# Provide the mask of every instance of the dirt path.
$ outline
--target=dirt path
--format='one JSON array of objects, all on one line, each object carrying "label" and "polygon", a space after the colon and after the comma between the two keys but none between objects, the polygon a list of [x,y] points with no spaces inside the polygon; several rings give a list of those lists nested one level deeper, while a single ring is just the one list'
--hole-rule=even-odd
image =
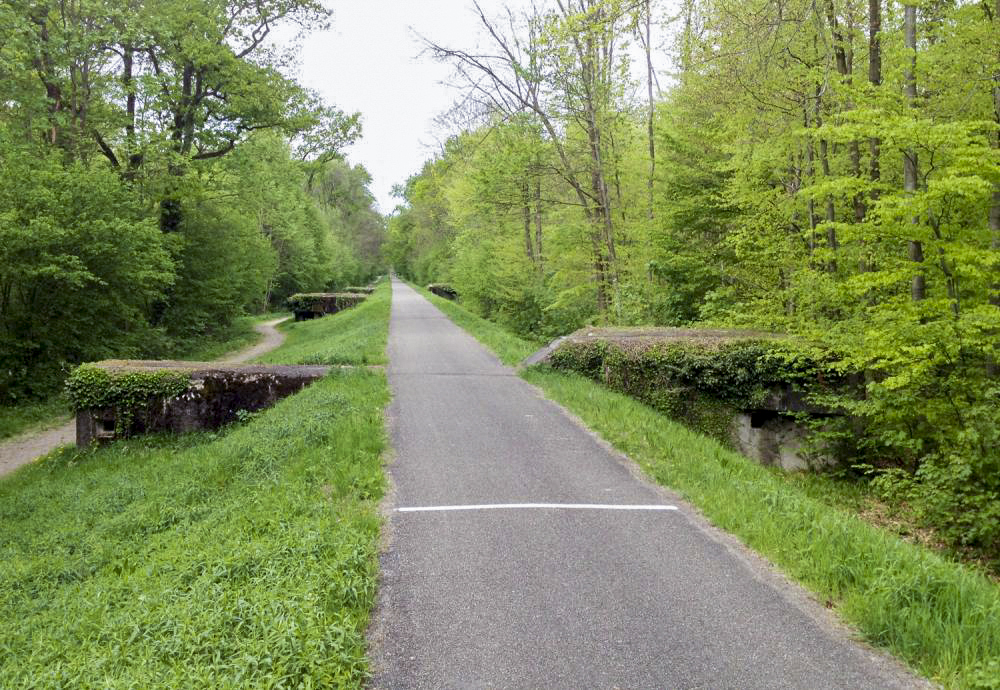
[{"label": "dirt path", "polygon": [[254,326],[255,331],[262,335],[263,339],[257,344],[247,349],[228,356],[221,357],[218,361],[225,363],[242,363],[251,360],[279,347],[285,339],[285,335],[275,327],[290,317],[284,317],[279,319],[263,322]]},{"label": "dirt path", "polygon": [[[75,421],[71,419],[61,425],[47,430],[30,432],[13,438],[0,444],[0,477],[5,475],[62,445],[73,443],[75,439]],[[277,330],[276,326],[289,318],[285,317],[254,325],[254,330],[263,336],[262,340],[254,346],[216,360],[225,363],[242,363],[262,355],[280,346],[285,338],[284,334]]]}]

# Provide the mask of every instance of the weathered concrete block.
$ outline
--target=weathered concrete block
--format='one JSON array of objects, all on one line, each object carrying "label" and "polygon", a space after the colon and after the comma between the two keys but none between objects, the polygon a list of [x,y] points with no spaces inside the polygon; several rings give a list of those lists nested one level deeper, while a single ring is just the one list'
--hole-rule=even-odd
[{"label": "weathered concrete block", "polygon": [[374,292],[376,288],[372,286],[360,287],[356,286],[344,287],[344,292],[346,293],[363,294],[370,295]]},{"label": "weathered concrete block", "polygon": [[438,283],[432,283],[427,286],[428,291],[440,297],[451,300],[456,299],[458,294],[454,288],[448,284]]},{"label": "weathered concrete block", "polygon": [[[546,363],[580,373],[640,400],[672,418],[728,444],[761,464],[778,466],[787,470],[807,469],[833,463],[833,459],[808,443],[812,423],[837,416],[838,411],[814,403],[805,390],[828,389],[829,382],[814,369],[776,366],[789,346],[796,352],[799,364],[812,355],[803,355],[799,345],[779,334],[741,330],[662,328],[586,328],[556,340],[524,361],[525,366]],[[836,383],[842,387],[852,385],[847,378]],[[810,381],[805,371],[813,371],[815,378]]]},{"label": "weathered concrete block", "polygon": [[307,320],[338,312],[358,305],[367,298],[368,294],[348,292],[340,293],[301,293],[290,296],[287,301],[290,310],[294,312],[296,321]]},{"label": "weathered concrete block", "polygon": [[190,362],[109,360],[89,365],[109,374],[111,383],[134,373],[173,372],[188,376],[188,387],[175,395],[124,396],[130,403],[78,409],[76,417],[76,439],[79,446],[142,433],[163,431],[180,433],[198,430],[215,429],[238,419],[241,412],[254,412],[271,406],[281,399],[297,392],[329,372],[329,366],[301,366],[226,364]]}]

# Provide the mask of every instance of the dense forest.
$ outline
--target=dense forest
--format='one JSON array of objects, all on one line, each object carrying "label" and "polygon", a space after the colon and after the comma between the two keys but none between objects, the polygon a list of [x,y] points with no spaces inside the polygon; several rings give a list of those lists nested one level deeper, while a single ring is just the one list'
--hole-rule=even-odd
[{"label": "dense forest", "polygon": [[420,282],[448,281],[474,310],[522,334],[554,337],[588,324],[745,326],[789,335],[822,351],[832,370],[863,376],[862,393],[838,401],[857,423],[850,430],[854,471],[874,476],[885,494],[908,504],[955,542],[996,552],[1000,542],[1000,382],[997,362],[1000,331],[1000,3],[821,0],[683,0],[681,6],[649,0],[558,0],[496,17],[480,10],[484,39],[480,45],[444,46],[427,39],[429,52],[452,65],[462,91],[450,118],[457,132],[399,191],[401,206],[390,222],[387,252],[399,271]]},{"label": "dense forest", "polygon": [[329,12],[313,0],[106,2],[99,0],[13,2],[0,4],[0,364],[0,405],[44,396],[58,389],[70,364],[110,357],[160,357],[176,354],[197,341],[224,335],[237,316],[280,306],[289,293],[361,283],[378,270],[385,223],[375,208],[365,168],[349,164],[340,152],[360,135],[360,117],[328,106],[292,79],[294,41],[283,47],[270,39],[275,30],[306,32],[325,26]]}]

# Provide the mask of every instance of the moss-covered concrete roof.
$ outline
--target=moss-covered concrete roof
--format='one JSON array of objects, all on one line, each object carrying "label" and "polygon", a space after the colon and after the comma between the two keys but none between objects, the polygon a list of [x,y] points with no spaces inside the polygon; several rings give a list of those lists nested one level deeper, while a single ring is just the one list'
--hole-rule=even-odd
[{"label": "moss-covered concrete roof", "polygon": [[101,369],[117,373],[162,371],[163,370],[188,373],[194,380],[212,376],[237,376],[270,375],[286,378],[317,378],[325,375],[331,368],[330,366],[314,365],[278,365],[202,362],[166,360],[104,360],[93,364]]}]

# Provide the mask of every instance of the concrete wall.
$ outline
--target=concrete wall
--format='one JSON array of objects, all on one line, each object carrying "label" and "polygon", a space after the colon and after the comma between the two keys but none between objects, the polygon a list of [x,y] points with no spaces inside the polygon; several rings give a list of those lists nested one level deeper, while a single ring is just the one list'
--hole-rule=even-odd
[{"label": "concrete wall", "polygon": [[78,446],[113,440],[121,433],[126,436],[150,432],[166,432],[181,433],[199,430],[215,429],[237,420],[241,411],[254,412],[271,406],[281,399],[297,392],[328,373],[330,366],[314,366],[217,365],[190,363],[175,363],[174,367],[152,362],[119,362],[114,365],[118,371],[158,369],[173,369],[191,373],[191,386],[183,394],[172,398],[151,400],[145,410],[135,410],[126,424],[121,410],[110,408],[79,411],[76,416],[76,441]]}]

